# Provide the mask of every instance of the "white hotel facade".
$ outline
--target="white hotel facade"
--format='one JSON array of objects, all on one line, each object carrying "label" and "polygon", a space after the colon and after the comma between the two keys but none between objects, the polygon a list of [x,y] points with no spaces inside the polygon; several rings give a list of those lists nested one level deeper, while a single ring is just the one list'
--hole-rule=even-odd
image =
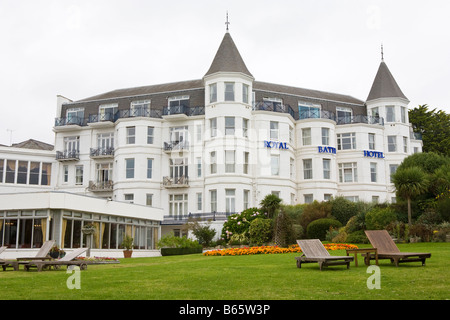
[{"label": "white hotel facade", "polygon": [[[342,196],[352,200],[387,202],[395,201],[395,191],[389,177],[406,156],[422,150],[422,141],[414,136],[408,117],[408,102],[383,60],[380,65],[366,102],[345,95],[256,81],[247,68],[231,36],[227,31],[208,71],[202,79],[116,90],[75,102],[58,95],[54,150],[46,151],[45,163],[51,163],[51,181],[48,186],[26,185],[34,191],[62,192],[70,196],[81,195],[104,202],[131,204],[112,214],[136,220],[132,230],[140,225],[155,227],[151,235],[153,243],[148,247],[145,243],[142,249],[153,249],[157,238],[171,231],[180,234],[188,216],[213,219],[218,231],[228,214],[257,206],[267,194],[275,193],[287,204],[307,203]],[[0,149],[0,189],[6,204],[8,194],[21,192],[17,175],[12,179],[9,163],[13,147]],[[134,217],[134,208],[140,208],[139,218]],[[5,217],[10,209],[0,205]],[[35,152],[29,152],[35,158]]]}]

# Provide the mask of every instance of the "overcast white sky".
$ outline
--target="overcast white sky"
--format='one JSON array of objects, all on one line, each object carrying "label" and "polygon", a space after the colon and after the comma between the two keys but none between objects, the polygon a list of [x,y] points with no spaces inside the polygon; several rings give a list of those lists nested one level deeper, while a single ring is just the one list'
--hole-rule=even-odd
[{"label": "overcast white sky", "polygon": [[54,144],[53,126],[56,115],[56,95],[62,95],[74,101],[116,89],[196,79],[201,79],[208,69],[225,32],[225,17],[228,9],[230,22],[230,32],[247,66],[256,80],[351,95],[365,102],[380,62],[380,45],[384,43],[384,58],[400,87],[410,101],[410,109],[424,103],[450,114],[450,1],[402,1],[375,1],[349,0],[345,1],[263,0],[230,0],[226,1],[198,0],[155,1],[151,0],[0,0],[0,144],[17,143],[31,138]]}]

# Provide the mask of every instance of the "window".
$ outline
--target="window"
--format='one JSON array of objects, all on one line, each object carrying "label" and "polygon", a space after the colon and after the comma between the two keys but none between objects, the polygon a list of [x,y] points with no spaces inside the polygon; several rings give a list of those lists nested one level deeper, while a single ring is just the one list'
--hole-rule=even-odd
[{"label": "window", "polygon": [[182,219],[183,216],[187,216],[188,214],[188,194],[177,194],[173,195],[169,195],[169,215],[175,218],[176,219]]},{"label": "window", "polygon": [[202,175],[202,161],[201,157],[197,157],[196,159],[197,167],[197,176],[199,179]]},{"label": "window", "polygon": [[174,144],[178,145],[182,148],[187,148],[188,146],[189,137],[188,126],[181,126],[179,127],[171,127],[170,130],[170,142]]},{"label": "window", "polygon": [[275,176],[278,176],[279,174],[280,162],[279,164],[280,159],[279,155],[272,155],[271,158],[271,174]]},{"label": "window", "polygon": [[403,139],[403,151],[404,153],[408,153],[408,137],[404,136]]},{"label": "window", "polygon": [[294,130],[292,126],[289,126],[289,143],[292,144],[294,143]]},{"label": "window", "polygon": [[303,146],[311,145],[311,128],[306,128],[302,129],[302,142]]},{"label": "window", "polygon": [[291,179],[295,179],[295,160],[292,158],[290,158],[290,177]]},{"label": "window", "polygon": [[217,190],[210,190],[210,202],[211,212],[216,212],[217,210]]},{"label": "window", "polygon": [[147,144],[153,144],[154,142],[154,127],[148,126],[147,129]]},{"label": "window", "polygon": [[196,194],[197,198],[197,211],[202,211],[202,193],[198,193]]},{"label": "window", "polygon": [[243,137],[248,137],[248,121],[250,120],[243,118],[242,125],[242,131]]},{"label": "window", "polygon": [[170,173],[170,178],[172,178],[174,182],[180,183],[179,182],[184,181],[184,179],[179,179],[185,177],[187,178],[188,176],[188,158],[177,158],[175,159],[169,159],[169,165],[170,165],[169,169]]},{"label": "window", "polygon": [[406,116],[406,109],[405,107],[401,107],[401,122],[403,123],[407,123]]},{"label": "window", "polygon": [[51,174],[52,164],[50,163],[42,163],[41,180],[41,185],[45,185],[50,186],[51,184]]},{"label": "window", "polygon": [[375,134],[373,133],[368,133],[368,138],[369,150],[375,150]]},{"label": "window", "polygon": [[344,198],[347,200],[354,202],[358,202],[359,200],[359,196],[345,196]]},{"label": "window", "polygon": [[379,203],[379,196],[372,196],[372,203],[376,204]]},{"label": "window", "polygon": [[75,169],[76,172],[75,177],[75,184],[78,185],[82,185],[83,183],[83,166],[76,166]]},{"label": "window", "polygon": [[397,151],[397,147],[396,136],[388,136],[388,152],[395,152]]},{"label": "window", "polygon": [[311,103],[309,102],[304,102],[300,101],[298,102],[299,114],[299,119],[321,118],[320,117],[320,105]]},{"label": "window", "polygon": [[324,201],[330,201],[332,197],[332,194],[324,194]]},{"label": "window", "polygon": [[7,183],[15,183],[16,165],[16,160],[7,160],[6,172],[5,181]]},{"label": "window", "polygon": [[135,160],[134,158],[129,158],[131,159],[125,159],[126,163],[126,179],[134,178],[134,174]]},{"label": "window", "polygon": [[331,163],[331,159],[323,159],[323,179],[330,179],[331,167],[330,169]]},{"label": "window", "polygon": [[217,102],[217,85],[216,83],[209,85],[210,93],[210,103]]},{"label": "window", "polygon": [[386,106],[386,122],[395,122],[395,107],[393,106]]},{"label": "window", "polygon": [[225,195],[226,209],[226,213],[231,213],[235,212],[235,189],[225,189]]},{"label": "window", "polygon": [[242,89],[243,89],[242,94],[243,103],[248,103],[249,101],[249,86],[245,84],[243,84]]},{"label": "window", "polygon": [[249,172],[249,152],[244,152],[244,157],[243,168],[243,172],[244,174],[248,174]]},{"label": "window", "polygon": [[124,194],[124,200],[130,203],[134,203],[134,194]]},{"label": "window", "polygon": [[28,168],[28,161],[18,161],[18,165],[17,182],[19,184],[27,184]]},{"label": "window", "polygon": [[352,182],[357,182],[357,165],[356,161],[351,163],[341,163],[338,165],[339,169],[339,182],[343,183]]},{"label": "window", "polygon": [[371,162],[370,165],[371,181],[372,182],[377,182],[377,163],[375,163]]},{"label": "window", "polygon": [[250,191],[248,190],[244,190],[243,193],[243,206],[244,204],[243,209],[245,210],[249,208],[249,197]]},{"label": "window", "polygon": [[103,187],[107,187],[110,182],[112,181],[113,163],[100,163],[96,165],[96,169],[97,183]]},{"label": "window", "polygon": [[131,117],[148,116],[150,115],[150,107],[151,101],[149,100],[141,100],[139,101],[135,101],[131,102],[130,109],[130,115]]},{"label": "window", "polygon": [[390,175],[390,181],[392,184],[392,176],[396,171],[398,167],[398,164],[391,164],[389,165]]},{"label": "window", "polygon": [[66,112],[67,120],[67,124],[72,124],[83,125],[84,121],[84,108],[69,108],[71,109],[67,109],[67,114]]},{"label": "window", "polygon": [[217,159],[216,152],[214,151],[212,152],[210,152],[210,173],[213,174],[217,173]]},{"label": "window", "polygon": [[126,144],[135,144],[135,135],[136,133],[134,125],[133,127],[127,127],[126,130]]},{"label": "window", "polygon": [[65,137],[64,140],[64,156],[68,158],[78,158],[79,154],[80,146],[80,137],[78,136],[75,136],[71,137]]},{"label": "window", "polygon": [[371,109],[371,116],[376,119],[379,118],[379,108],[377,107],[375,107]]},{"label": "window", "polygon": [[112,132],[108,133],[101,133],[97,135],[97,147],[99,151],[98,155],[108,154],[108,151],[112,150],[114,147],[114,134],[115,133]]},{"label": "window", "polygon": [[278,140],[279,134],[279,123],[274,121],[270,121],[270,139],[273,140]]},{"label": "window", "polygon": [[351,108],[341,107],[336,107],[337,119],[337,123],[340,124],[347,124],[352,122],[352,110]]},{"label": "window", "polygon": [[217,118],[212,118],[211,120],[210,118],[210,123],[211,137],[216,137],[217,135]]},{"label": "window", "polygon": [[114,117],[116,112],[117,112],[118,106],[118,104],[105,104],[99,106],[99,116],[98,120],[101,121],[114,121]]},{"label": "window", "polygon": [[5,162],[4,159],[0,159],[0,183],[4,182],[3,181],[4,165]]},{"label": "window", "polygon": [[152,175],[153,161],[155,159],[148,158],[147,161],[147,179],[152,179]]},{"label": "window", "polygon": [[69,168],[68,170],[68,165],[64,165],[63,168],[63,182],[66,183],[67,183],[69,178],[68,179],[69,172],[68,174]]},{"label": "window", "polygon": [[196,142],[201,142],[202,140],[202,125],[196,125]]},{"label": "window", "polygon": [[349,133],[337,134],[337,138],[338,150],[345,150],[356,149],[356,136],[354,132],[353,133]]},{"label": "window", "polygon": [[225,117],[225,135],[234,135],[235,133],[235,118],[233,117]]},{"label": "window", "polygon": [[184,95],[180,96],[176,96],[170,97],[168,99],[169,109],[171,109],[175,110],[179,112],[182,108],[183,107],[189,107],[189,99],[190,99],[189,95]]},{"label": "window", "polygon": [[304,197],[304,203],[312,203],[313,201],[313,194],[305,194]]},{"label": "window", "polygon": [[234,85],[236,85],[232,82],[225,82],[225,101],[235,101],[234,90]]},{"label": "window", "polygon": [[312,159],[304,159],[303,161],[303,165],[304,179],[311,179],[313,178],[312,165]]},{"label": "window", "polygon": [[153,194],[146,194],[146,205],[149,206],[153,206]]},{"label": "window", "polygon": [[225,153],[225,172],[228,173],[234,173],[235,171],[235,151],[233,150],[226,150]]},{"label": "window", "polygon": [[[40,162],[31,162],[30,165],[30,171],[29,184],[34,185],[38,185],[39,183],[40,165],[41,165]],[[1,160],[0,162],[0,181],[1,183],[3,165],[2,164]]]},{"label": "window", "polygon": [[329,133],[330,129],[328,128],[321,128],[322,134],[322,145],[329,145]]}]

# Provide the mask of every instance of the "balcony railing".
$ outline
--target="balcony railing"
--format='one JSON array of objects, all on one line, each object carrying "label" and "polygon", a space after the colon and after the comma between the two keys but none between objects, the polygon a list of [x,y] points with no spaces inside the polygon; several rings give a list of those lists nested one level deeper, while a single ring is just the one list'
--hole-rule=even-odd
[{"label": "balcony railing", "polygon": [[308,119],[327,119],[331,120],[336,121],[336,117],[334,112],[326,110],[323,110],[316,109],[312,110],[306,110],[299,112],[299,120]]},{"label": "balcony railing", "polygon": [[163,186],[165,186],[167,188],[175,188],[188,187],[189,185],[189,178],[190,177],[182,175],[184,176],[173,177],[169,177],[167,176],[163,177]]},{"label": "balcony railing", "polygon": [[112,191],[113,189],[113,181],[89,181],[89,185],[88,189],[93,192],[105,192]]},{"label": "balcony railing", "polygon": [[185,224],[190,219],[194,219],[202,221],[226,221],[230,215],[235,214],[235,212],[209,212],[207,213],[190,213],[187,215],[165,215],[161,224],[164,225],[172,225]]},{"label": "balcony railing", "polygon": [[189,142],[187,141],[172,141],[170,142],[164,142],[164,151],[168,152],[173,151],[180,151],[189,149]]},{"label": "balcony railing", "polygon": [[163,114],[164,116],[171,115],[185,114],[187,116],[191,116],[204,115],[205,113],[205,107],[203,106],[192,107],[181,105],[180,106],[176,106],[164,107],[163,110]]},{"label": "balcony railing", "polygon": [[55,118],[55,125],[56,127],[60,126],[73,125],[85,126],[86,124],[86,119],[84,118],[79,117],[75,116],[72,116],[68,118],[64,117],[60,118]]},{"label": "balcony railing", "polygon": [[275,102],[269,101],[261,101],[259,102],[255,102],[253,108],[254,111],[270,111],[282,113],[289,113],[295,120],[295,113],[291,106],[287,104],[283,104]]},{"label": "balcony railing", "polygon": [[337,117],[336,120],[336,124],[338,125],[359,123],[370,124],[384,125],[384,118],[380,117],[367,116],[363,115],[354,115],[356,116],[351,116]]},{"label": "balcony railing", "polygon": [[108,147],[110,148],[90,148],[90,157],[94,158],[99,157],[113,157],[114,155],[114,148],[112,147]]},{"label": "balcony railing", "polygon": [[79,160],[79,151],[56,151],[56,160],[61,161],[74,161]]}]

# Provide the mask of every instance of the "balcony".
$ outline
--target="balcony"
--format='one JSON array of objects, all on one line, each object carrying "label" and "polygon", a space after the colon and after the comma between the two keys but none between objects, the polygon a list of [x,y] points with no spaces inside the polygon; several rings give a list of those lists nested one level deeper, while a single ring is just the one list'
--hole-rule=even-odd
[{"label": "balcony", "polygon": [[184,176],[174,177],[169,177],[167,176],[163,177],[163,186],[167,188],[180,188],[189,187],[189,178],[190,177],[182,175]]},{"label": "balcony", "polygon": [[112,158],[114,155],[114,148],[112,147],[108,147],[110,148],[90,148],[90,157],[94,159],[103,158]]},{"label": "balcony", "polygon": [[189,150],[189,142],[187,141],[172,141],[170,142],[164,142],[164,151],[167,152],[171,152],[173,151],[180,152],[184,150]]},{"label": "balcony", "polygon": [[201,221],[226,221],[230,215],[235,214],[235,212],[212,212],[208,213],[190,213],[187,215],[165,215],[160,225],[181,225],[187,223],[191,219],[195,219]]},{"label": "balcony", "polygon": [[357,115],[355,116],[351,116],[337,117],[336,119],[336,123],[337,125],[350,124],[356,124],[360,123],[367,124],[372,124],[384,126],[384,118],[380,117],[369,116],[361,115]]},{"label": "balcony", "polygon": [[94,192],[108,192],[113,191],[113,181],[89,181],[89,185],[88,187],[89,191]]},{"label": "balcony", "polygon": [[164,107],[163,110],[163,116],[176,115],[182,115],[191,116],[204,115],[205,113],[205,107],[203,106],[192,107],[181,105],[180,106],[176,106]]},{"label": "balcony", "polygon": [[59,161],[63,162],[74,161],[78,161],[79,159],[79,151],[56,151],[56,160]]},{"label": "balcony", "polygon": [[277,102],[267,101],[259,101],[261,102],[256,102],[253,107],[253,111],[269,111],[281,113],[286,113],[290,114],[295,120],[295,113],[291,106],[287,104],[282,104]]}]

